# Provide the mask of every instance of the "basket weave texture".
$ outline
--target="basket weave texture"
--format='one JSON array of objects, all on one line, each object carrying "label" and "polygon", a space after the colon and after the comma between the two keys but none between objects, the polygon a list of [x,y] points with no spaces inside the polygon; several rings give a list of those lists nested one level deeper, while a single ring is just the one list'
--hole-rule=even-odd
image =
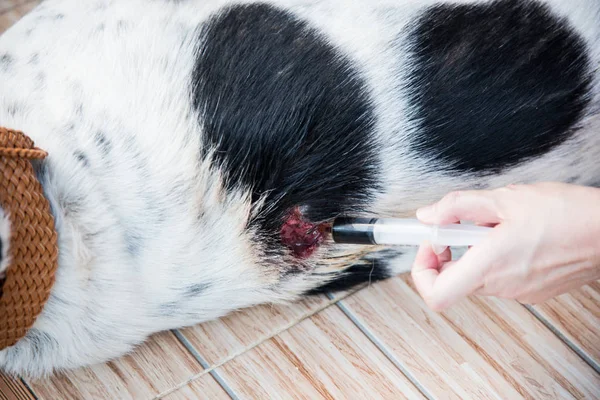
[{"label": "basket weave texture", "polygon": [[4,283],[0,289],[0,350],[13,345],[27,333],[41,312],[49,296],[55,277],[58,261],[57,235],[49,204],[43,192],[42,187],[35,174],[31,160],[45,158],[47,153],[35,147],[33,141],[22,132],[0,128],[0,204],[10,220],[9,264]]}]

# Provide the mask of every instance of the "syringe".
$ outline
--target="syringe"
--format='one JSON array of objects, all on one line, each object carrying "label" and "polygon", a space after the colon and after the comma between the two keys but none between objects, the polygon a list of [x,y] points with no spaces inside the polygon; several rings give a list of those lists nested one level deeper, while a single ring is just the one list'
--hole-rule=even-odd
[{"label": "syringe", "polygon": [[380,245],[419,245],[427,240],[436,248],[442,251],[447,247],[463,247],[477,245],[493,228],[463,224],[451,224],[438,226],[434,225],[426,225],[415,219],[377,218],[337,218],[333,223],[331,228],[332,238],[336,243],[349,244]]}]

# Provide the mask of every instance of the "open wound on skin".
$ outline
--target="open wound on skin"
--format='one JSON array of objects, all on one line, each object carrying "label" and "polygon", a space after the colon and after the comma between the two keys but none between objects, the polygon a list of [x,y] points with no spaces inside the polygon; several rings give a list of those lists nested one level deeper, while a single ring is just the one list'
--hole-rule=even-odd
[{"label": "open wound on skin", "polygon": [[295,207],[285,219],[280,232],[281,240],[282,244],[288,248],[296,258],[303,259],[310,257],[314,252],[325,240],[328,230],[328,224],[325,223],[317,224],[305,221],[301,213],[299,207]]}]

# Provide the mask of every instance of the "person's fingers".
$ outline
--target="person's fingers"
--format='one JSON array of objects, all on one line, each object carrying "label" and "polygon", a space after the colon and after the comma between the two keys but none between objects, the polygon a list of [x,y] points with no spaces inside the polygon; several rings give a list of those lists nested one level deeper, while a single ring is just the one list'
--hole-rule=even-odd
[{"label": "person's fingers", "polygon": [[448,246],[440,245],[432,245],[432,249],[433,251],[436,255],[440,255],[446,252],[449,248]]},{"label": "person's fingers", "polygon": [[449,250],[438,256],[433,251],[429,243],[425,243],[420,246],[412,267],[411,275],[416,288],[418,292],[425,302],[429,305],[429,301],[432,294],[435,281],[439,274],[440,262],[440,258],[444,259],[448,257]]},{"label": "person's fingers", "polygon": [[452,267],[458,261],[450,261],[443,263],[443,264],[439,270],[440,274],[441,273],[445,270]]},{"label": "person's fingers", "polygon": [[417,218],[422,222],[428,224],[444,224],[455,223],[464,220],[481,223],[491,224],[495,224],[500,222],[493,191],[457,191],[449,194],[433,205],[421,208],[417,210]]},{"label": "person's fingers", "polygon": [[452,260],[452,255],[450,247],[446,247],[444,251],[435,255],[437,255],[439,265],[442,266],[446,263]]},{"label": "person's fingers", "polygon": [[500,295],[490,288],[485,286],[481,286],[471,294],[474,296],[487,297],[501,297]]},{"label": "person's fingers", "polygon": [[433,287],[427,287],[428,304],[434,311],[441,311],[453,305],[461,299],[481,290],[484,285],[486,272],[490,269],[491,266],[498,263],[502,251],[492,244],[499,241],[493,231],[491,236],[476,246],[473,247],[464,254],[461,259],[455,262],[448,263],[441,270],[437,269],[432,280]]}]

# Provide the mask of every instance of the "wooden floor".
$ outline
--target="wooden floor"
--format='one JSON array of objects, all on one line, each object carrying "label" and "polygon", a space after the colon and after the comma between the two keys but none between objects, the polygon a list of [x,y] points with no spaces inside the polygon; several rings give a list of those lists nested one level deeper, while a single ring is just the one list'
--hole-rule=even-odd
[{"label": "wooden floor", "polygon": [[[349,294],[317,297],[292,306],[264,306],[251,309],[192,328],[160,334],[130,355],[106,364],[74,371],[47,380],[29,381],[0,375],[0,399],[225,399],[230,398],[253,399],[321,398],[336,399],[488,399],[600,399],[600,282],[535,307],[526,307],[515,302],[476,298],[465,301],[448,312],[437,314],[427,309],[415,291],[409,277],[399,277]],[[38,2],[28,0],[0,0],[0,32],[6,29]]]}]

